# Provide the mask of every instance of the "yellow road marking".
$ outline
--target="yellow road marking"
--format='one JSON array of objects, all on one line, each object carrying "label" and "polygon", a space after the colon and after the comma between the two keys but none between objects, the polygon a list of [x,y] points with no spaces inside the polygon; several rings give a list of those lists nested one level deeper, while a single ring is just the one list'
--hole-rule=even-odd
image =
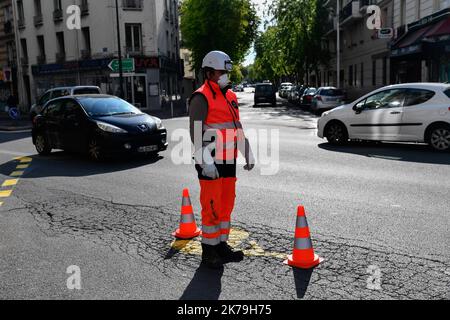
[{"label": "yellow road marking", "polygon": [[[171,248],[184,254],[197,255],[201,255],[202,252],[201,243],[199,240],[176,240],[171,244]],[[249,241],[251,248],[249,249],[243,250],[245,256],[254,257],[270,257],[280,259],[286,259],[287,254],[283,253],[273,252],[266,251],[259,246],[256,241]],[[236,249],[246,240],[250,237],[249,233],[243,230],[235,229],[231,229],[230,235],[228,243],[230,246]]]},{"label": "yellow road marking", "polygon": [[18,176],[22,176],[24,173],[24,171],[14,171],[16,172],[12,172],[10,176],[14,177]]},{"label": "yellow road marking", "polygon": [[26,165],[19,165],[15,168],[18,169],[27,169],[29,166],[29,164],[24,164]]},{"label": "yellow road marking", "polygon": [[32,160],[32,158],[28,157],[17,157],[15,158],[14,159],[14,160],[18,160],[22,163],[30,163]]},{"label": "yellow road marking", "polygon": [[11,180],[7,180],[2,184],[2,188],[3,187],[15,186],[18,183],[19,179],[9,179]]},{"label": "yellow road marking", "polygon": [[12,190],[3,190],[5,191],[0,191],[0,198],[5,198],[10,196],[12,192]]}]

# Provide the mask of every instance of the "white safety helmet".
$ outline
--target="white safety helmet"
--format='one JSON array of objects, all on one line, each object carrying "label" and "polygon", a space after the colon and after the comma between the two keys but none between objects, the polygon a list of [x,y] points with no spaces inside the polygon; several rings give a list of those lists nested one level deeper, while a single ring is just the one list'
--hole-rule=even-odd
[{"label": "white safety helmet", "polygon": [[203,68],[208,67],[217,70],[232,71],[233,64],[229,56],[225,53],[221,51],[212,51],[207,54],[203,60],[202,67]]}]

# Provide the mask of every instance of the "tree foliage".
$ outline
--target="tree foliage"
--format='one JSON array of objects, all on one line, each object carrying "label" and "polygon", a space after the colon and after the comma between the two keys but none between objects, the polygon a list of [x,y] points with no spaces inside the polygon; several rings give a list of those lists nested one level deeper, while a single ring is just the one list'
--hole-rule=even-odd
[{"label": "tree foliage", "polygon": [[327,65],[329,58],[328,51],[323,48],[322,43],[322,38],[325,32],[325,28],[329,13],[324,6],[325,0],[274,0],[272,4],[271,10],[274,17],[273,25],[267,29],[264,33],[260,34],[255,42],[256,59],[254,65],[254,74],[259,80],[263,78],[276,81],[282,77],[288,77],[300,82],[309,70],[318,70],[319,65]]},{"label": "tree foliage", "polygon": [[[256,14],[256,10],[250,0],[183,0],[181,4],[181,29],[183,40],[183,46],[191,50],[194,70],[199,71],[204,57],[209,51],[218,50],[226,52],[232,59],[236,65],[241,63],[256,37],[259,20]],[[233,72],[232,76],[238,78],[242,77],[238,66]]]}]

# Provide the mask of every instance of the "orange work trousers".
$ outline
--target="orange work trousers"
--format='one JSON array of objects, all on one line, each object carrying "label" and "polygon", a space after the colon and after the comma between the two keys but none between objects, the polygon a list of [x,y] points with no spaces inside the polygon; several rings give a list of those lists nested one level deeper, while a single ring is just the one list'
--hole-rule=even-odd
[{"label": "orange work trousers", "polygon": [[236,164],[216,164],[220,178],[213,180],[202,175],[202,170],[200,166],[196,164],[196,169],[198,173],[200,184],[200,201],[202,208],[202,243],[210,245],[217,245],[221,242],[225,242],[229,240],[231,225],[231,215],[234,208],[236,195]]}]

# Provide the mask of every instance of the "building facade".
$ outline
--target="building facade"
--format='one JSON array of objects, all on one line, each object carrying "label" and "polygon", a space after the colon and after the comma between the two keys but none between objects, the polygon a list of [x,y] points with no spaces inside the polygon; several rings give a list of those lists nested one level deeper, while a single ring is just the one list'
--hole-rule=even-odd
[{"label": "building facade", "polygon": [[[333,58],[328,66],[323,66],[317,76],[318,84],[323,85],[337,86],[337,62],[336,58],[337,42],[337,25],[340,29],[340,85],[346,92],[350,101],[375,89],[389,84],[419,81],[445,81],[444,73],[448,68],[448,58],[450,46],[445,42],[450,33],[448,26],[445,21],[446,11],[450,6],[450,0],[329,0],[326,4],[330,12],[330,17],[328,30],[323,39],[324,45],[331,53]],[[381,26],[388,33],[384,36],[376,29],[369,28],[368,21],[372,14],[368,10],[369,5],[375,5],[380,8]],[[432,37],[426,38],[420,38],[421,32],[425,26],[431,35],[431,25],[435,25],[437,29]],[[420,52],[413,50],[418,41],[428,41]],[[340,9],[339,14],[339,22],[336,14],[338,1]],[[433,45],[428,45],[429,41],[433,41]],[[439,37],[438,41],[433,37]]]},{"label": "building facade", "polygon": [[17,96],[18,91],[17,80],[17,62],[16,47],[14,27],[13,13],[12,0],[0,0],[0,109],[2,112],[5,108],[7,99],[11,95]]},{"label": "building facade", "polygon": [[[98,85],[104,93],[119,95],[120,91],[117,65],[111,64],[119,55],[116,12],[116,0],[14,0],[18,41],[17,45],[20,58],[19,78],[21,82],[21,101],[30,106],[42,93],[52,87],[74,85]],[[124,59],[124,83],[125,99],[144,110],[156,110],[166,107],[167,101],[180,99],[180,84],[182,77],[182,72],[179,49],[178,0],[118,0],[119,13],[120,46],[121,56],[129,62],[134,62],[134,70],[128,68],[128,63]],[[80,20],[77,27],[77,16]]]}]

